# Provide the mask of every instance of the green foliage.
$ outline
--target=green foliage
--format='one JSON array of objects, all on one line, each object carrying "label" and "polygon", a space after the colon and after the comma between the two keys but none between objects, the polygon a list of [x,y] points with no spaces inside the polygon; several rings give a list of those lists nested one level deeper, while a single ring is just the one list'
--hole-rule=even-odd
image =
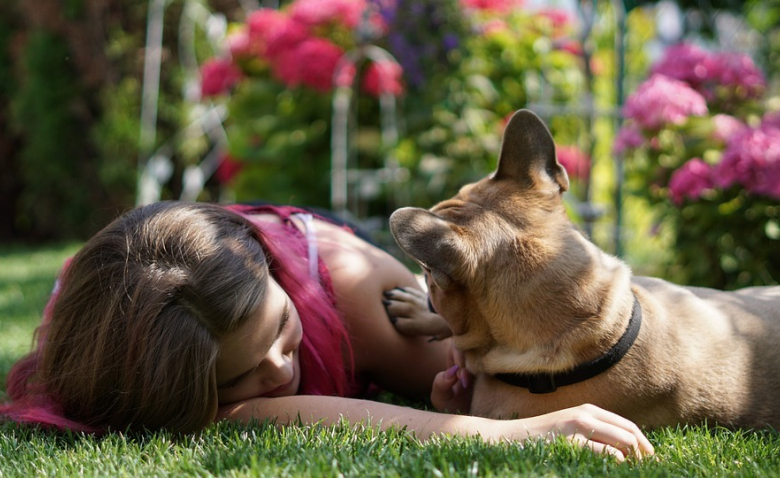
[{"label": "green foliage", "polygon": [[688,202],[677,211],[668,211],[672,226],[677,233],[675,243],[675,257],[668,272],[668,276],[681,283],[733,289],[749,286],[772,285],[780,282],[780,206],[776,200],[749,194],[743,189],[734,187],[723,191],[717,191],[706,199]]},{"label": "green foliage", "polygon": [[94,184],[94,166],[91,162],[91,148],[86,131],[84,94],[72,65],[67,42],[55,34],[40,30],[32,32],[24,53],[25,77],[13,102],[14,123],[24,141],[21,157],[21,168],[26,187],[20,200],[21,206],[17,220],[20,229],[26,229],[41,237],[56,236],[61,230],[76,234],[92,228],[89,222],[91,212],[99,202],[92,193],[95,189],[84,186]]},{"label": "green foliage", "polygon": [[103,114],[93,127],[92,135],[99,154],[99,161],[97,172],[101,185],[110,191],[113,200],[119,205],[133,204],[136,181],[136,171],[138,152],[138,137],[140,129],[140,116],[138,100],[140,96],[140,85],[134,78],[124,78],[118,85],[106,84],[100,94]]},{"label": "green foliage", "polygon": [[[627,186],[635,196],[642,198],[652,207],[656,230],[667,236],[671,253],[655,262],[662,266],[661,275],[678,283],[722,289],[735,289],[748,286],[778,284],[780,280],[780,209],[776,202],[780,191],[775,185],[780,169],[776,146],[780,139],[780,123],[771,111],[772,98],[766,95],[762,75],[747,57],[730,64],[722,58],[693,46],[686,46],[658,62],[663,71],[689,78],[687,67],[691,69],[705,58],[719,68],[730,68],[731,82],[717,81],[720,71],[712,66],[708,71],[708,77],[699,82],[676,81],[658,74],[641,86],[628,100],[627,109],[629,117],[623,131],[631,144],[626,149]],[[667,116],[675,110],[678,117]]]},{"label": "green foliage", "polygon": [[[455,0],[429,0],[425,2],[399,2],[385,35],[371,41],[395,54],[404,70],[405,95],[399,98],[401,131],[398,144],[391,149],[381,141],[379,100],[359,89],[352,97],[354,104],[351,143],[351,161],[363,169],[382,168],[384,157],[391,157],[410,173],[401,186],[405,204],[428,205],[457,190],[463,184],[484,176],[494,168],[506,116],[535,99],[562,105],[578,100],[583,94],[584,82],[578,57],[562,47],[574,29],[571,22],[560,24],[546,15],[515,8],[505,13],[487,10],[469,11]],[[244,169],[230,186],[237,200],[261,199],[329,207],[330,188],[332,91],[318,91],[304,85],[285,84],[275,72],[273,60],[259,56],[233,59],[244,76],[224,99],[229,107],[228,130],[231,157],[244,162]],[[360,45],[360,28],[352,32],[330,23],[314,30],[346,51]],[[561,114],[549,123],[560,143],[576,144],[582,121]],[[368,207],[370,215],[387,216],[399,205],[386,202],[387,191],[379,193]],[[358,65],[359,77],[366,64]]]}]

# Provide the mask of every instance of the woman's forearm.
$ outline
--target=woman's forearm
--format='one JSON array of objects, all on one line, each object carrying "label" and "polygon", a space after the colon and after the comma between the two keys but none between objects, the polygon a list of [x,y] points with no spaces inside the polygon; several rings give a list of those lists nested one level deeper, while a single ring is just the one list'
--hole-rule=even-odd
[{"label": "woman's forearm", "polygon": [[[385,430],[391,428],[405,428],[421,440],[425,440],[434,435],[454,435],[469,436],[482,435],[485,439],[490,440],[490,436],[485,436],[485,431],[491,427],[496,428],[497,421],[477,417],[437,413],[373,401],[338,397],[300,395],[288,397],[255,399],[227,407],[220,412],[220,418],[228,418],[247,422],[252,419],[262,419],[271,418],[281,425],[297,423],[310,424],[321,423],[327,425],[335,424],[343,420],[353,423],[365,423]],[[529,438],[527,434],[519,434],[515,439]]]},{"label": "woman's forearm", "polygon": [[252,419],[275,419],[278,425],[301,423],[332,425],[344,420],[354,424],[363,423],[385,430],[391,428],[404,428],[421,440],[443,435],[462,436],[479,436],[487,442],[498,442],[502,441],[521,442],[531,439],[551,439],[560,435],[578,445],[590,448],[597,452],[610,454],[621,460],[630,455],[638,457],[653,454],[653,447],[635,424],[615,414],[591,405],[584,405],[530,418],[514,420],[496,420],[464,415],[454,415],[420,410],[372,401],[337,397],[315,396],[293,396],[277,398],[259,398],[222,408],[219,418],[235,419],[247,422]]}]

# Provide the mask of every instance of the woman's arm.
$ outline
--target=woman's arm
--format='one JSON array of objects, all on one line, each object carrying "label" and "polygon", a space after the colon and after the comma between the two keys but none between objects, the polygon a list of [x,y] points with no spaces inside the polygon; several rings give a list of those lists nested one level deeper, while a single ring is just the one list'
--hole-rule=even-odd
[{"label": "woman's arm", "polygon": [[404,335],[398,332],[390,321],[383,303],[384,291],[397,287],[421,288],[416,278],[405,266],[387,253],[330,224],[317,222],[318,245],[323,259],[329,268],[338,306],[346,321],[355,357],[357,371],[389,391],[411,397],[429,397],[435,374],[446,369],[450,341],[430,342],[428,337]]},{"label": "woman's arm", "polygon": [[478,417],[437,413],[371,401],[327,396],[294,396],[277,398],[258,398],[224,407],[220,410],[219,419],[231,419],[246,422],[252,419],[275,419],[278,426],[299,423],[333,425],[344,419],[353,424],[364,423],[385,430],[392,427],[405,428],[419,439],[424,441],[434,436],[448,435],[455,436],[481,436],[486,442],[493,443],[502,441],[521,442],[531,439],[551,440],[558,436],[563,436],[577,445],[589,448],[599,453],[607,453],[622,461],[628,456],[640,457],[653,454],[653,447],[635,424],[617,415],[591,405],[584,405],[536,417],[516,420],[494,420]]}]

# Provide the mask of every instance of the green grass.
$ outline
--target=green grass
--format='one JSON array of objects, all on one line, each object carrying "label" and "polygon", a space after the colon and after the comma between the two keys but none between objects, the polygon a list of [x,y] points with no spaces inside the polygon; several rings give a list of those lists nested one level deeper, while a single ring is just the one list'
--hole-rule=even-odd
[{"label": "green grass", "polygon": [[[7,423],[0,425],[0,477],[61,476],[83,475],[88,476],[256,476],[507,476],[780,476],[780,434],[772,431],[751,432],[702,427],[669,428],[647,433],[656,448],[657,459],[619,464],[612,460],[577,449],[562,441],[551,444],[533,443],[523,448],[510,444],[488,446],[476,439],[445,438],[422,445],[409,435],[399,430],[381,432],[371,427],[351,428],[345,424],[334,427],[291,426],[280,430],[266,423],[243,426],[225,423],[216,424],[199,434],[178,439],[166,433],[134,434],[113,433],[101,438],[69,433],[54,433]],[[68,245],[33,249],[0,247],[0,380],[3,384],[10,365],[29,349],[33,333],[61,262],[78,246]]]}]

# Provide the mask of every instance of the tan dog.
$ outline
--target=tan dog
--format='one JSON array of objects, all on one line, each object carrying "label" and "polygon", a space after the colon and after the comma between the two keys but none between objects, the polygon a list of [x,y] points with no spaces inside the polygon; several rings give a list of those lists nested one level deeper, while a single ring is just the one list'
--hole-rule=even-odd
[{"label": "tan dog", "polygon": [[647,427],[706,422],[735,427],[780,427],[780,287],[760,287],[731,292],[680,286],[655,278],[634,277],[626,263],[596,248],[567,218],[561,196],[570,186],[566,172],[557,161],[553,140],[545,125],[530,111],[517,111],[506,127],[497,171],[491,176],[461,189],[457,195],[427,210],[412,208],[398,209],[389,220],[398,245],[427,271],[429,292],[434,308],[448,321],[457,347],[464,352],[467,368],[476,375],[471,414],[505,418],[532,416],[585,403],[599,405]]}]

